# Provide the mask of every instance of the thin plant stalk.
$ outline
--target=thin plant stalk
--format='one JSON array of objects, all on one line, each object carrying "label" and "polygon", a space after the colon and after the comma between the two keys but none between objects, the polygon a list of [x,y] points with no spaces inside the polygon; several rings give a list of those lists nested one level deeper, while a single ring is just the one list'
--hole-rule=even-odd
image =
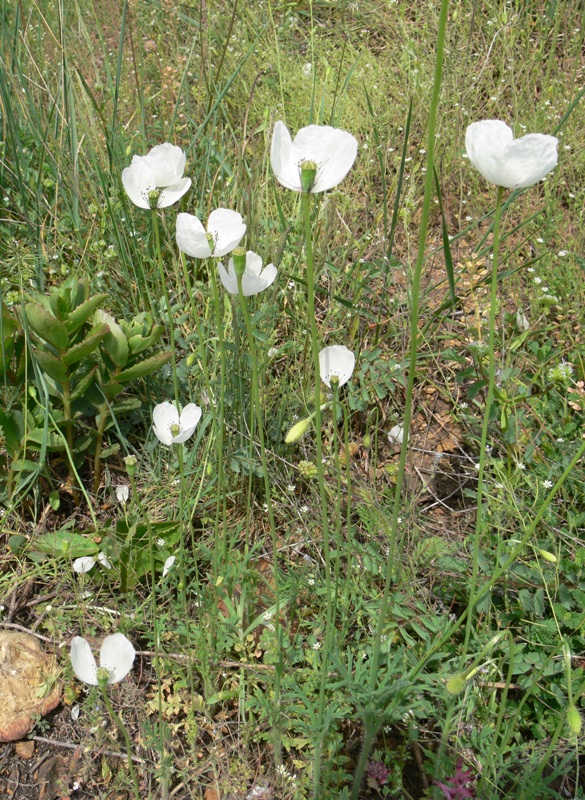
[{"label": "thin plant stalk", "polygon": [[310,207],[310,192],[302,192],[301,197],[301,213],[303,218],[307,280],[307,313],[310,332],[315,381],[315,428],[317,480],[321,506],[321,520],[323,539],[323,552],[325,567],[325,588],[327,597],[325,627],[325,638],[322,657],[317,719],[317,729],[318,741],[315,748],[313,768],[313,791],[315,800],[321,798],[321,761],[323,745],[326,733],[324,725],[327,675],[333,634],[333,601],[331,579],[331,564],[329,530],[329,518],[323,464],[322,421],[320,394],[319,339],[316,322],[315,307],[315,284],[314,261]]},{"label": "thin plant stalk", "polygon": [[151,213],[154,236],[155,253],[162,293],[167,311],[169,327],[169,333],[172,356],[171,360],[175,403],[178,407],[179,396],[176,357],[175,333],[173,315],[168,293],[167,288],[167,282],[161,248],[160,242],[159,223],[157,210],[153,208]]},{"label": "thin plant stalk", "polygon": [[[274,512],[271,496],[271,489],[266,451],[263,416],[259,388],[260,384],[256,349],[251,320],[242,288],[242,270],[236,270],[239,301],[249,344],[252,372],[251,390],[260,447],[260,452],[263,471],[265,494],[272,540],[273,555],[275,612],[274,617],[275,631],[278,643],[278,664],[275,673],[273,711],[273,728],[275,759],[278,765],[281,759],[280,754],[281,745],[280,702],[280,685],[283,666],[282,655],[282,633],[280,615],[280,595],[278,575],[278,545]],[[234,251],[234,261],[238,258]],[[245,266],[245,252],[243,256]]]},{"label": "thin plant stalk", "polygon": [[131,740],[128,731],[121,718],[114,709],[108,694],[107,686],[101,686],[104,703],[109,714],[112,719],[116,724],[125,741],[127,754],[128,767],[132,780],[134,788],[134,793],[136,800],[141,800],[142,796],[138,779],[132,758],[133,753]]},{"label": "thin plant stalk", "polygon": [[[428,225],[434,190],[433,168],[436,124],[439,104],[449,0],[442,0],[437,33],[435,72],[428,119],[427,166],[417,255],[412,279],[411,300],[410,349],[408,376],[403,423],[403,439],[399,462],[391,521],[389,545],[384,588],[370,663],[369,688],[374,692],[378,678],[383,631],[386,622],[394,569],[394,553],[396,544],[398,519],[401,507],[401,496],[407,457],[409,433],[412,415],[412,401],[417,364],[420,286],[425,253]],[[351,796],[352,800],[358,800],[359,794],[371,747],[382,720],[382,714],[375,709],[366,709],[364,716],[364,739],[361,753],[355,773]]]},{"label": "thin plant stalk", "polygon": [[[477,585],[480,542],[484,524],[483,517],[483,491],[487,438],[495,385],[495,328],[497,297],[497,290],[501,213],[502,209],[503,187],[497,187],[496,203],[493,230],[493,243],[488,344],[488,388],[483,418],[480,445],[477,495],[477,502],[476,523],[473,542],[472,560],[473,564],[469,595],[469,605],[473,607]],[[465,661],[472,630],[473,614],[467,616],[464,644],[462,654],[462,662]]]}]

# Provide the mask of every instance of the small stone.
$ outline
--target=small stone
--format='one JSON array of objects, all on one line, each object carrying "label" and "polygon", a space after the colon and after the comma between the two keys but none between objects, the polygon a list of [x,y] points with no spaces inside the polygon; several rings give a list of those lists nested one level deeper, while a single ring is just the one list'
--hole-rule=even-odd
[{"label": "small stone", "polygon": [[61,695],[61,687],[57,679],[57,668],[54,656],[46,654],[42,649],[38,639],[26,633],[7,631],[0,631],[0,742],[18,741],[31,731],[37,718],[46,715],[58,705]]}]

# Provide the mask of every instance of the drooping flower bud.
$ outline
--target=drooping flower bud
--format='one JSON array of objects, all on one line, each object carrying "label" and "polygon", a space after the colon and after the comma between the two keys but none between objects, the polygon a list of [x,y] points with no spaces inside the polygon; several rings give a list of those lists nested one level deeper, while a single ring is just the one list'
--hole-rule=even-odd
[{"label": "drooping flower bud", "polygon": [[310,424],[310,418],[306,418],[298,422],[290,429],[285,438],[285,443],[290,444],[294,443],[300,439],[304,435],[308,429]]}]

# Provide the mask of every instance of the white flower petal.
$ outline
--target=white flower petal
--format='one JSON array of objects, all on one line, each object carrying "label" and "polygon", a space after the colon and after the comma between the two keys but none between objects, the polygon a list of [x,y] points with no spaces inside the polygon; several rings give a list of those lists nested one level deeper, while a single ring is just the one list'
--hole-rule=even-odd
[{"label": "white flower petal", "polygon": [[317,171],[311,192],[316,193],[331,189],[343,180],[353,165],[357,154],[357,141],[353,135],[345,131],[325,125],[311,125],[300,129],[292,142],[288,129],[280,120],[275,124],[271,146],[271,164],[277,180],[285,187],[302,192],[300,166],[305,161],[314,161],[317,165]]},{"label": "white flower petal", "polygon": [[278,120],[275,124],[272,137],[270,158],[273,171],[278,182],[285,187],[299,192],[302,191],[300,176],[299,164],[292,159],[292,141],[290,133],[284,122]]},{"label": "white flower petal", "polygon": [[218,272],[222,284],[228,293],[235,295],[238,293],[237,280],[233,264],[233,259],[229,259],[228,272],[220,261],[217,264]]},{"label": "white flower petal", "polygon": [[404,427],[402,423],[399,423],[392,428],[388,433],[388,441],[392,444],[396,444],[400,445],[403,443],[404,435]]},{"label": "white flower petal", "polygon": [[192,257],[199,258],[209,258],[212,254],[205,229],[199,219],[193,215],[185,213],[178,213],[176,221],[176,242],[179,249],[186,254]]},{"label": "white flower petal", "polygon": [[92,569],[96,562],[95,558],[91,556],[87,556],[85,557],[80,557],[74,560],[72,567],[75,572],[81,574],[87,573]]},{"label": "white flower petal", "polygon": [[173,566],[176,560],[176,556],[170,555],[166,560],[163,567],[163,571],[162,576],[165,577]]},{"label": "white flower petal", "polygon": [[[252,251],[247,251],[246,256],[246,264],[244,274],[242,277],[242,292],[244,296],[252,296],[261,292],[273,283],[277,275],[277,270],[275,266],[271,264],[262,269],[262,260],[260,256]],[[226,271],[222,264],[218,263],[218,270],[221,282],[226,290],[231,294],[238,294],[237,278],[234,267],[233,258],[230,258],[228,265],[228,270]]]},{"label": "white flower petal", "polygon": [[331,377],[338,377],[340,387],[349,381],[353,372],[355,365],[355,354],[344,345],[334,345],[322,349],[319,354],[320,379],[329,387],[331,387]]},{"label": "white flower petal", "polygon": [[79,680],[90,685],[98,685],[97,674],[97,666],[89,644],[84,638],[78,636],[73,638],[71,645],[70,657],[73,669],[76,676]]},{"label": "white flower petal", "polygon": [[122,172],[122,181],[125,191],[132,202],[139,207],[145,209],[150,209],[149,193],[156,188],[156,184],[153,172],[148,165],[145,157],[135,155],[129,167],[125,168]]},{"label": "white flower petal", "polygon": [[164,402],[156,405],[153,411],[153,430],[158,439],[165,445],[170,446],[173,442],[173,436],[171,432],[171,426],[176,425],[180,425],[179,414],[174,404],[169,401]]},{"label": "white flower petal", "polygon": [[129,497],[129,486],[124,484],[120,484],[115,487],[115,491],[116,497],[119,503],[124,504],[128,501]]},{"label": "white flower petal", "polygon": [[129,640],[122,633],[106,636],[103,642],[100,651],[100,667],[107,669],[110,674],[108,684],[116,683],[122,680],[130,671],[135,659],[135,649]]},{"label": "white flower petal", "polygon": [[192,183],[190,178],[183,178],[177,183],[163,189],[161,191],[158,198],[157,205],[158,208],[166,208],[178,201],[188,190]]},{"label": "white flower petal", "polygon": [[105,554],[106,553],[100,552],[98,555],[97,559],[99,563],[107,569],[111,569],[112,567],[111,563]]},{"label": "white flower petal", "polygon": [[186,163],[186,156],[180,147],[168,143],[164,143],[153,147],[145,157],[155,177],[155,183],[157,188],[162,188],[171,186],[177,183],[182,178]]},{"label": "white flower petal", "polygon": [[490,182],[508,189],[526,188],[538,182],[557,165],[558,157],[557,151],[558,141],[555,137],[542,134],[530,134],[514,140],[512,129],[500,120],[483,120],[471,124],[467,129],[465,141],[467,154],[473,166]]},{"label": "white flower petal", "polygon": [[211,212],[207,224],[207,231],[212,234],[215,242],[213,253],[213,257],[220,257],[230,252],[238,245],[245,234],[246,230],[246,226],[241,215],[235,211],[223,208],[219,208]]},{"label": "white flower petal", "polygon": [[193,433],[202,415],[202,409],[192,402],[183,408],[180,417],[180,422],[181,432],[173,438],[173,443],[182,443],[189,439]]}]

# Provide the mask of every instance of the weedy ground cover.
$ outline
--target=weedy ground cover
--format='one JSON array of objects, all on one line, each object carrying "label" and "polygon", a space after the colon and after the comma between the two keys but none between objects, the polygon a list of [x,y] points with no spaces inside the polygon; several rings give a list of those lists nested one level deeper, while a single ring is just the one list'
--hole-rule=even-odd
[{"label": "weedy ground cover", "polygon": [[585,577],[583,271],[583,9],[566,2],[305,2],[209,3],[131,0],[96,4],[3,0],[1,7],[0,279],[2,368],[0,627],[32,631],[59,658],[62,704],[30,731],[40,758],[28,762],[12,744],[1,745],[0,793],[15,797],[255,798],[583,798],[581,767]]}]

